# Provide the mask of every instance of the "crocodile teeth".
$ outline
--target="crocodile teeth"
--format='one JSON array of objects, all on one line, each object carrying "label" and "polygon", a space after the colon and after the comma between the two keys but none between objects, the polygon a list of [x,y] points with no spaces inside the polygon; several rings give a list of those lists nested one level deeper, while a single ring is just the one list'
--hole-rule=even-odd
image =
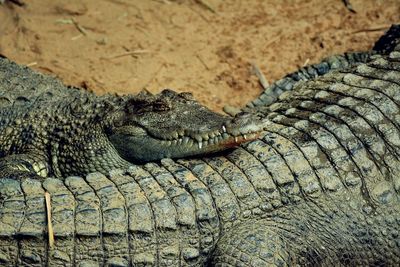
[{"label": "crocodile teeth", "polygon": [[188,145],[189,146],[193,146],[194,142],[191,138],[190,140],[189,138],[187,146]]},{"label": "crocodile teeth", "polygon": [[243,136],[243,137],[246,141],[247,139],[247,137],[245,133]]},{"label": "crocodile teeth", "polygon": [[189,140],[190,140],[189,137],[184,137],[183,140],[183,144],[186,144],[184,145],[188,144]]},{"label": "crocodile teeth", "polygon": [[202,137],[200,135],[196,135],[195,138],[198,142],[201,142],[202,141]]},{"label": "crocodile teeth", "polygon": [[234,138],[236,143],[237,141],[238,143],[238,137],[236,136]]},{"label": "crocodile teeth", "polygon": [[222,130],[225,134],[226,131],[226,128],[223,124],[222,129]]},{"label": "crocodile teeth", "polygon": [[200,141],[198,144],[198,148],[201,149],[203,145],[204,144]]}]

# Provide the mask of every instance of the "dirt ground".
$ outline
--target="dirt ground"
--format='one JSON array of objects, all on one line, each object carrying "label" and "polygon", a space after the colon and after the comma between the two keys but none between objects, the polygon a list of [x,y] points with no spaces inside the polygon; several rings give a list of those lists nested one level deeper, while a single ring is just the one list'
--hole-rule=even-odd
[{"label": "dirt ground", "polygon": [[314,63],[331,54],[370,49],[377,38],[393,23],[400,23],[400,0],[351,0],[355,13],[350,12],[340,0],[150,0],[88,0],[84,1],[46,0],[23,0],[27,4],[21,7],[7,2],[0,6],[0,54],[21,64],[25,64],[41,72],[53,74],[62,79],[64,83],[83,87],[100,94],[108,92],[135,93],[145,88],[152,92],[157,92],[164,88],[193,92],[196,98],[215,110],[219,110],[225,105],[241,106],[253,99],[262,91],[251,67],[254,63],[260,68],[269,81],[273,81],[307,63]]}]

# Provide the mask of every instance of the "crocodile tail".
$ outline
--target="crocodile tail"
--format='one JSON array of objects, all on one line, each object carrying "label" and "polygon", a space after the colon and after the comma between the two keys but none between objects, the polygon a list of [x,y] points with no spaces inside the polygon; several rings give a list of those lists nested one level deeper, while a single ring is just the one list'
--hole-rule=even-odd
[{"label": "crocodile tail", "polygon": [[400,24],[393,24],[387,32],[381,37],[378,40],[375,44],[373,48],[374,51],[376,51],[381,54],[388,54],[393,51],[396,50],[400,50]]}]

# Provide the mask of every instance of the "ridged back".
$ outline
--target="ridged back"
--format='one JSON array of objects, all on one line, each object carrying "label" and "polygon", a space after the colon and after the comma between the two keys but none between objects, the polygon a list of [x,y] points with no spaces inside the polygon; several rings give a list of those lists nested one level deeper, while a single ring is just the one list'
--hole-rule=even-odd
[{"label": "ridged back", "polygon": [[37,72],[34,72],[27,67],[21,66],[7,59],[0,58],[0,79],[1,83],[0,100],[0,115],[3,117],[4,112],[10,112],[10,108],[12,110],[11,114],[16,113],[21,113],[30,110],[32,105],[37,109],[48,110],[53,109],[52,104],[55,105],[59,102],[63,102],[67,99],[73,100],[78,97],[89,96],[94,96],[94,95],[83,90],[75,88],[70,88],[70,90],[65,90],[65,87],[60,80],[48,75],[43,75]]}]

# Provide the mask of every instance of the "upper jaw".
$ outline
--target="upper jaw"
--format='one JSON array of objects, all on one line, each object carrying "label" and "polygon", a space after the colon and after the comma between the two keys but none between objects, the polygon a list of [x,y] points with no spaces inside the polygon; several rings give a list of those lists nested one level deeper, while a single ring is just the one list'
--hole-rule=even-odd
[{"label": "upper jaw", "polygon": [[208,146],[215,146],[216,149],[221,147],[223,145],[230,147],[236,146],[244,142],[248,141],[253,140],[258,137],[261,130],[252,132],[246,131],[242,133],[238,132],[237,134],[228,133],[225,127],[222,131],[214,132],[210,134],[206,134],[193,136],[186,136],[180,137],[176,139],[170,140],[160,140],[161,144],[167,147],[176,146],[185,146],[189,148],[197,145],[199,151],[204,148]]},{"label": "upper jaw", "polygon": [[218,126],[203,131],[199,130],[176,130],[173,134],[168,136],[168,138],[160,138],[160,142],[164,145],[169,146],[186,146],[188,147],[197,146],[199,150],[207,146],[226,145],[230,147],[239,145],[244,142],[252,140],[258,137],[259,133],[263,130],[263,123],[258,118],[253,115],[244,113],[228,119],[223,123]]}]

